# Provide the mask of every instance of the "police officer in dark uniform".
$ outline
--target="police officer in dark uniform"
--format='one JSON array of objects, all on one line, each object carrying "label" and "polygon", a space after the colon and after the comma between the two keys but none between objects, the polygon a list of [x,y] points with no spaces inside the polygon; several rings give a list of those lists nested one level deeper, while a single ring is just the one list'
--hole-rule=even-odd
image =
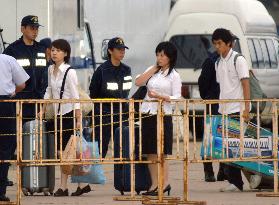
[{"label": "police officer in dark uniform", "polygon": [[[26,84],[26,88],[22,92],[17,94],[16,97],[18,99],[42,99],[44,95],[47,85],[47,80],[44,80],[44,73],[47,68],[47,64],[45,52],[45,47],[36,41],[35,40],[38,34],[38,30],[40,25],[38,21],[38,17],[33,15],[28,15],[23,18],[21,22],[21,27],[22,37],[18,40],[9,45],[4,51],[4,54],[10,55],[16,59],[19,64],[23,67],[30,77]],[[35,117],[35,106],[31,104],[25,104],[23,107],[23,121],[25,122],[31,120]]]},{"label": "police officer in dark uniform", "polygon": [[[28,74],[24,70],[17,62],[13,57],[4,54],[0,54],[0,68],[1,72],[0,79],[0,100],[6,100],[12,98],[25,87],[25,83],[29,78]],[[11,160],[16,148],[16,122],[15,103],[7,102],[0,102],[0,160]],[[9,199],[6,195],[7,177],[8,175],[9,163],[0,163],[0,201],[9,201]]]},{"label": "police officer in dark uniform", "polygon": [[[92,77],[89,89],[90,91],[90,97],[95,99],[98,98],[120,98],[124,99],[128,98],[129,92],[132,86],[132,80],[131,71],[130,67],[122,63],[121,61],[124,57],[125,53],[125,49],[129,49],[124,43],[123,38],[116,37],[111,39],[108,43],[108,49],[107,51],[109,59],[97,68]],[[111,137],[111,103],[102,103],[102,124],[100,126],[100,107],[97,102],[95,105],[95,122],[94,120],[95,128],[95,135],[100,147],[100,137],[102,137],[102,157],[106,157],[109,142]],[[120,114],[120,108],[119,103],[113,103],[113,133],[119,125]],[[122,112],[127,114],[122,114],[122,119],[123,121],[127,120],[128,114],[128,106],[124,103],[122,107]],[[102,136],[100,136],[100,127],[102,126],[102,131]]]}]

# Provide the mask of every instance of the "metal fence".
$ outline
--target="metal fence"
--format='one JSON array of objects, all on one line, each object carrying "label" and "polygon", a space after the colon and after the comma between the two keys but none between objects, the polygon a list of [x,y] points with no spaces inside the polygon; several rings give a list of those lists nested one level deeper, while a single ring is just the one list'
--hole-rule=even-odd
[{"label": "metal fence", "polygon": [[[200,201],[191,201],[189,198],[189,163],[219,162],[234,163],[239,166],[238,162],[273,162],[273,178],[274,188],[273,192],[257,194],[257,196],[278,196],[278,113],[277,108],[278,100],[270,99],[265,101],[269,107],[264,112],[260,113],[260,104],[263,100],[255,101],[257,106],[256,112],[250,116],[253,123],[245,122],[242,116],[242,111],[235,116],[231,116],[225,114],[217,116],[212,114],[212,105],[222,103],[225,107],[228,103],[239,102],[242,108],[245,101],[222,100],[224,101],[214,100],[203,101],[199,100],[173,100],[172,102],[175,112],[172,113],[173,123],[174,143],[173,141],[174,152],[165,158],[164,153],[164,128],[163,119],[165,115],[163,109],[164,101],[153,101],[158,105],[157,121],[157,159],[152,161],[146,159],[142,151],[142,119],[149,116],[143,116],[140,110],[142,101],[138,100],[116,100],[109,99],[105,100],[66,100],[6,100],[1,102],[11,102],[16,103],[17,143],[17,159],[0,161],[16,164],[17,168],[17,195],[16,204],[21,204],[22,178],[22,167],[31,167],[71,165],[118,164],[130,164],[131,178],[131,195],[114,197],[114,200],[134,201],[138,200],[145,204],[206,204],[206,202]],[[62,115],[55,115],[54,120],[54,130],[43,130],[43,124],[45,120],[43,114],[38,110],[42,110],[45,104],[54,104],[58,105],[58,103],[83,103],[92,108],[92,115],[81,116],[91,122],[86,128],[92,128],[91,139],[94,142],[98,136],[96,136],[94,127],[100,127],[100,157],[96,158],[84,158],[81,153],[78,158],[64,159],[62,148],[63,129],[62,124]],[[158,196],[154,197],[142,196],[136,195],[135,184],[135,164],[150,164],[157,164],[158,174]],[[168,161],[183,161],[183,196],[164,196],[163,191],[164,187],[164,164]],[[23,132],[23,121],[27,120],[23,118],[23,104],[33,104],[37,114],[31,120],[37,120],[36,126],[32,133]],[[31,134],[35,134],[34,146],[36,147],[32,157],[29,159],[24,158],[24,149],[23,145],[24,137]],[[104,159],[102,156],[102,133],[109,125],[111,129],[111,141],[108,154]],[[43,151],[43,137],[47,135],[54,139],[54,152],[52,157],[48,157]],[[129,127],[129,157],[124,157],[122,153],[123,148],[122,143],[123,138],[122,131],[124,125]],[[114,126],[119,126],[120,134],[120,156],[115,158]],[[264,118],[266,120],[270,119],[272,124],[272,130],[269,131],[264,129],[267,134],[263,140],[261,134],[261,122]],[[218,130],[221,141],[221,145],[217,149],[215,141],[215,135],[216,127],[213,127],[213,121],[219,118],[219,125]],[[196,136],[197,122],[203,120],[203,127],[204,135]],[[84,126],[76,127],[75,118],[75,113],[73,119],[73,129],[75,136],[78,130],[81,134],[84,128]],[[236,133],[231,131],[230,122],[231,117],[239,118],[231,123],[237,128]],[[270,155],[262,156],[262,146],[272,152]],[[104,105],[109,105],[111,111],[107,114],[102,112]],[[135,130],[135,126],[139,127],[138,144],[136,144]],[[246,136],[248,127],[253,127],[253,136]],[[247,149],[253,149],[253,154],[247,155]],[[103,117],[110,118],[109,122],[102,122]],[[60,141],[60,148],[57,148],[57,141]],[[118,112],[114,111],[113,106],[117,107]],[[198,138],[203,139],[202,143],[198,142]],[[96,113],[96,106],[101,111]],[[80,152],[82,153],[82,146],[79,146]],[[113,117],[117,115],[117,122]],[[0,137],[6,137],[8,133]],[[191,133],[194,138],[190,139]],[[95,122],[97,117],[99,123]],[[273,136],[269,136],[271,132]]]}]

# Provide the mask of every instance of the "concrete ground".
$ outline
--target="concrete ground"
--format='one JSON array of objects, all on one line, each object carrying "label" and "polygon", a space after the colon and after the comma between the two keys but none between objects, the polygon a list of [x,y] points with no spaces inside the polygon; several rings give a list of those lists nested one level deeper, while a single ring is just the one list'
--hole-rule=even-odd
[{"label": "concrete ground", "polygon": [[[256,197],[256,191],[250,191],[248,183],[243,177],[245,185],[243,192],[227,193],[218,192],[220,188],[227,185],[227,182],[220,182],[210,183],[204,182],[203,168],[202,164],[191,164],[189,170],[189,177],[190,181],[189,188],[190,188],[189,195],[189,200],[195,200],[206,201],[208,205],[279,205],[279,198],[274,197],[270,198],[264,198]],[[38,205],[57,204],[74,205],[78,204],[83,205],[104,205],[134,205],[143,204],[139,201],[133,202],[114,201],[113,196],[120,196],[120,193],[113,188],[113,165],[106,165],[104,168],[107,179],[106,185],[92,185],[93,191],[80,197],[64,197],[56,198],[58,197],[37,195],[33,196],[22,196],[22,204],[27,205]],[[183,167],[181,162],[171,161],[170,164],[170,172],[171,196],[182,196],[183,192]],[[9,196],[14,201],[16,197],[16,186],[8,188],[7,196]],[[9,178],[16,181],[16,168],[12,166],[10,171]],[[76,184],[69,184],[69,189],[70,193],[76,190]],[[57,166],[56,171],[56,184],[59,185],[59,169]],[[218,166],[215,163],[214,168],[217,173]]]}]

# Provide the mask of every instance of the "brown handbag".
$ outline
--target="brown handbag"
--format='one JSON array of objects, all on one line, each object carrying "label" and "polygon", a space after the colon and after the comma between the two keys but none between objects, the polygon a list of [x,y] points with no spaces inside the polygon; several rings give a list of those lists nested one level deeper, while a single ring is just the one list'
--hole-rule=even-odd
[{"label": "brown handbag", "polygon": [[[71,161],[76,159],[76,155],[77,149],[76,151],[78,137],[74,135],[72,135],[67,144],[64,151],[63,150],[62,157],[62,161],[67,162],[67,161]],[[64,174],[71,175],[73,173],[73,169],[74,165],[63,165],[62,164],[61,169]]]}]

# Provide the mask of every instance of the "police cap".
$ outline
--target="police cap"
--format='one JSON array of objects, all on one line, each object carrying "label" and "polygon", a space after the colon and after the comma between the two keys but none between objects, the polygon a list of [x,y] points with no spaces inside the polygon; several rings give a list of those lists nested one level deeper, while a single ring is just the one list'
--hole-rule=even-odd
[{"label": "police cap", "polygon": [[36,27],[43,26],[39,24],[38,20],[38,16],[30,15],[23,17],[22,21],[21,22],[21,26],[29,26],[27,25],[32,26],[38,26]]},{"label": "police cap", "polygon": [[119,37],[115,37],[115,38],[110,39],[108,43],[108,49],[115,48],[124,48],[129,49],[124,43],[123,39]]}]

